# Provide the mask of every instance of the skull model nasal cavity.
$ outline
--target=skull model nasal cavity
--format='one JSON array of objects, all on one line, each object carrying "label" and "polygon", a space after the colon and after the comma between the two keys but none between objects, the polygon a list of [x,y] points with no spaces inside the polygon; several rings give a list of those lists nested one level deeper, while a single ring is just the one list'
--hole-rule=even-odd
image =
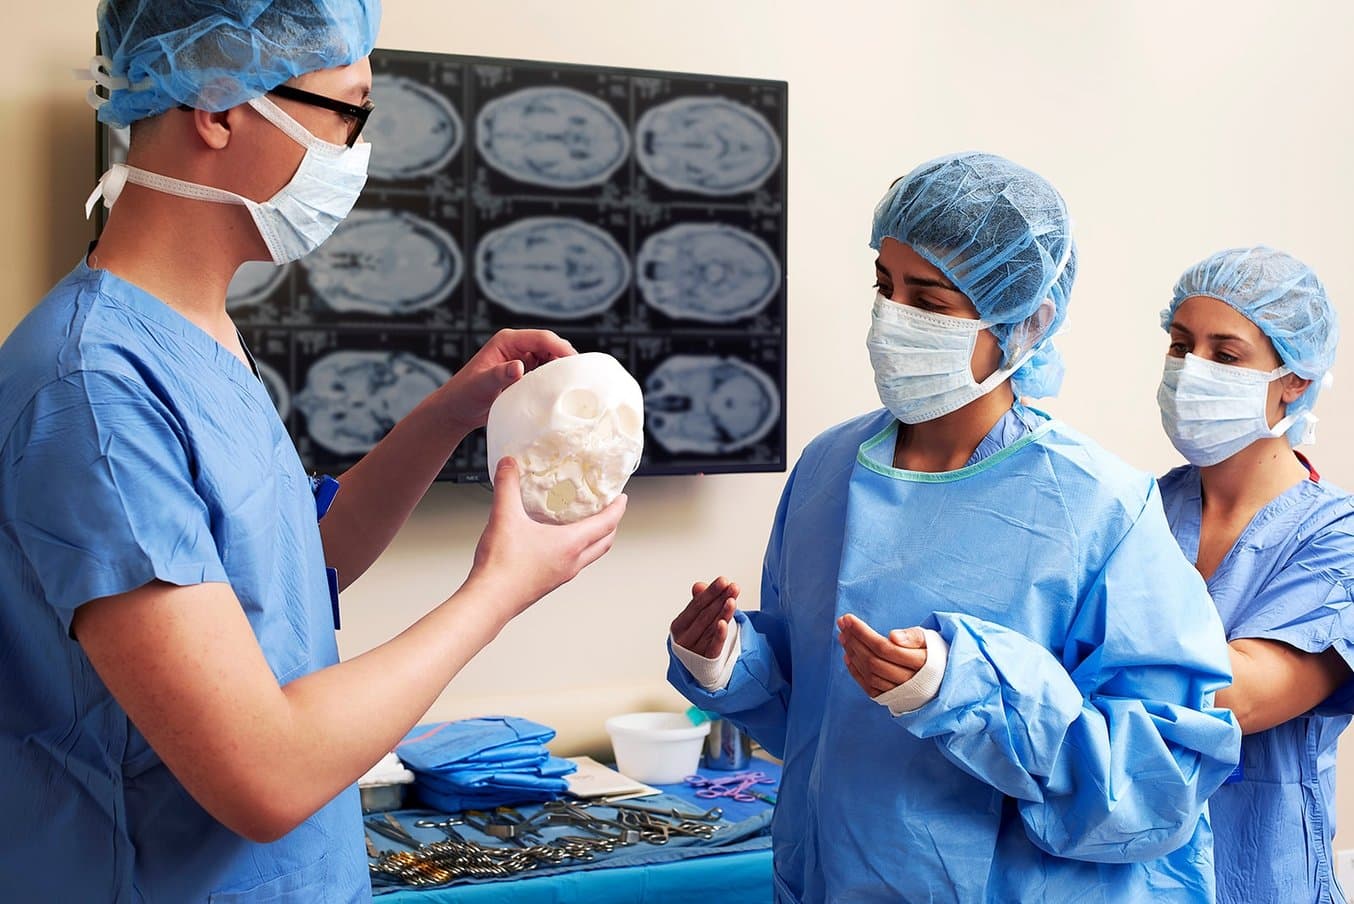
[{"label": "skull model nasal cavity", "polygon": [[498,461],[509,455],[518,463],[524,509],[537,521],[566,524],[600,511],[620,494],[639,462],[643,445],[643,399],[639,385],[614,357],[600,352],[550,360],[501,393],[490,409],[487,426],[488,461],[491,480]]}]

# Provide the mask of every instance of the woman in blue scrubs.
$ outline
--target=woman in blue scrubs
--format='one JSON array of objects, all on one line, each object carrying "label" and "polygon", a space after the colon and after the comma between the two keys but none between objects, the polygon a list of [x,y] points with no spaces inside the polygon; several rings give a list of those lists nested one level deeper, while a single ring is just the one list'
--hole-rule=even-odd
[{"label": "woman in blue scrubs", "polygon": [[883,408],[830,429],[809,444],[786,483],[766,553],[758,612],[737,610],[737,587],[724,578],[694,586],[692,600],[672,624],[670,680],[689,700],[740,725],[786,763],[773,829],[778,901],[1143,902],[1213,900],[1211,840],[1203,804],[1234,766],[1240,734],[1229,713],[1212,707],[1213,693],[1231,680],[1221,625],[1200,579],[1173,543],[1152,476],[1134,471],[1071,428],[1017,400],[1055,394],[1062,376],[1050,338],[1065,316],[1077,258],[1061,195],[1039,176],[997,156],[962,153],[923,164],[888,190],[874,216],[875,288],[867,345]]},{"label": "woman in blue scrubs", "polygon": [[1354,624],[1354,503],[1348,493],[1323,481],[1312,462],[1292,448],[1313,438],[1313,406],[1334,361],[1338,335],[1337,316],[1316,273],[1292,256],[1265,246],[1220,251],[1184,272],[1161,322],[1171,338],[1158,398],[1165,432],[1188,462],[1159,481],[1168,522],[1183,551],[1206,581],[1229,639],[1234,683],[1217,694],[1216,703],[1233,711],[1244,733],[1239,770],[1211,799],[1219,902],[1344,902],[1332,859],[1337,738],[1350,721]]},{"label": "woman in blue scrubs", "polygon": [[128,164],[109,171],[98,189],[112,209],[98,242],[0,346],[0,787],[0,897],[7,901],[364,902],[371,894],[355,780],[404,737],[463,665],[513,617],[608,550],[624,504],[562,529],[535,524],[522,509],[514,470],[499,466],[493,510],[464,583],[399,636],[347,662],[337,661],[338,590],[356,580],[385,548],[464,436],[484,421],[494,397],[531,367],[574,350],[553,333],[500,332],[345,474],[331,508],[316,494],[226,308],[226,287],[243,261],[293,261],[318,245],[348,213],[364,183],[370,146],[361,140],[372,81],[368,60],[380,14],[375,0],[107,0],[100,6],[99,117],[111,126],[132,126]]}]

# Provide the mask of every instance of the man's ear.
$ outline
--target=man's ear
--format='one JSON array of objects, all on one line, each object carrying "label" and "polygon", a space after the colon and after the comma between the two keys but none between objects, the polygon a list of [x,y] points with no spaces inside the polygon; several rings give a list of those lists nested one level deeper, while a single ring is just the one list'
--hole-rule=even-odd
[{"label": "man's ear", "polygon": [[223,150],[228,144],[232,133],[231,118],[234,108],[218,112],[210,112],[202,110],[192,110],[195,131],[205,145],[214,150]]}]

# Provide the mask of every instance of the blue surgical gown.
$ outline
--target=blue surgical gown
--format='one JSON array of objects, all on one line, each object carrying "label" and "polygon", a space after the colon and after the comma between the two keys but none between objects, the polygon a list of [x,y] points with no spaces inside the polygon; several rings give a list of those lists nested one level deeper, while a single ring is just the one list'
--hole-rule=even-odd
[{"label": "blue surgical gown", "polygon": [[[1336,881],[1331,845],[1335,830],[1336,741],[1354,713],[1354,687],[1348,682],[1316,709],[1266,731],[1243,737],[1240,781],[1226,784],[1211,799],[1219,901],[1237,904],[1244,902],[1344,902],[1344,895]],[[1311,654],[1334,648],[1347,663],[1354,663],[1354,498],[1336,488],[1311,478],[1294,486],[1259,510],[1207,583],[1229,639],[1250,638],[1274,639]],[[1197,561],[1202,510],[1199,469],[1186,465],[1167,474],[1159,483],[1168,521],[1188,560]]]},{"label": "blue surgical gown", "polygon": [[[1204,803],[1235,765],[1240,732],[1228,712],[1211,708],[1212,694],[1231,680],[1222,628],[1199,576],[1178,551],[1162,514],[1155,484],[1064,425],[1039,417],[1033,429],[973,465],[947,473],[918,473],[892,468],[897,423],[884,410],[831,429],[809,444],[786,484],[763,565],[760,611],[739,612],[741,652],[726,689],[707,693],[674,658],[668,678],[689,700],[738,724],[786,762],[773,828],[776,897],[782,902],[1144,902],[1213,900],[1211,838]],[[937,629],[951,647],[938,697],[899,718],[869,699],[847,672],[834,636],[834,619],[850,611],[880,631],[919,624]]]},{"label": "blue surgical gown", "polygon": [[19,901],[353,901],[371,897],[356,787],[344,791],[287,836],[271,844],[253,844],[223,827],[189,796],[114,700],[69,632],[74,612],[81,604],[160,580],[180,585],[227,581],[233,588],[280,684],[338,661],[333,616],[310,483],[263,385],[245,365],[171,308],[130,283],[82,264],[61,281],[0,347],[0,688],[0,898]]}]

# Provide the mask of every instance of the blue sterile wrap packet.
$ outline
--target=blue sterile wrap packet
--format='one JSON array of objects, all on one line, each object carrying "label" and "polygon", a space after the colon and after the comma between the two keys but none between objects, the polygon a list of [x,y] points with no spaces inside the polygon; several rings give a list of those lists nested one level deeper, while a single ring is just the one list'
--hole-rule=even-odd
[{"label": "blue sterile wrap packet", "polygon": [[556,736],[553,729],[520,717],[490,716],[416,726],[395,749],[402,762],[416,775],[415,790],[427,806],[447,812],[550,800],[562,796],[568,788],[564,776],[576,771],[576,764],[551,755],[544,745]]}]

